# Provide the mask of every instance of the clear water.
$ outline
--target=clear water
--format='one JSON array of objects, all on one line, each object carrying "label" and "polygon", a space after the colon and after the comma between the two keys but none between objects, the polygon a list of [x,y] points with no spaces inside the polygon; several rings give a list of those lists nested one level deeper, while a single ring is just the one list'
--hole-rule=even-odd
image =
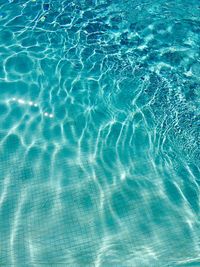
[{"label": "clear water", "polygon": [[48,1],[0,0],[0,266],[122,266],[144,267],[185,266],[200,266],[200,223],[199,219],[200,153],[200,5],[198,0],[178,0],[174,1],[154,0],[56,0]]}]

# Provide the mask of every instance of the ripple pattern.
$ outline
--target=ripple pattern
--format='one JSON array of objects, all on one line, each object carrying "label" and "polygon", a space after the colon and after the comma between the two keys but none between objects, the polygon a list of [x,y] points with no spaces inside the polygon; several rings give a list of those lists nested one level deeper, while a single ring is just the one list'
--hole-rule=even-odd
[{"label": "ripple pattern", "polygon": [[96,266],[171,267],[200,266],[200,200],[199,196],[200,176],[200,95],[199,91],[200,83],[200,7],[197,0],[188,1],[140,0],[73,0],[48,1],[38,0],[0,0],[0,186],[0,266]]}]

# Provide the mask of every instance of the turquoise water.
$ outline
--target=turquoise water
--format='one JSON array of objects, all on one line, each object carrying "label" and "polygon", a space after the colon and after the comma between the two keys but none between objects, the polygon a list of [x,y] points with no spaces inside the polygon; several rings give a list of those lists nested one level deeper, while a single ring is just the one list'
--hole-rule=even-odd
[{"label": "turquoise water", "polygon": [[54,0],[48,1],[0,0],[0,266],[84,266],[107,267],[111,266],[156,267],[185,267],[200,266],[200,224],[199,217],[200,199],[199,195],[200,174],[200,3],[196,0],[179,0],[173,1],[153,0]]}]

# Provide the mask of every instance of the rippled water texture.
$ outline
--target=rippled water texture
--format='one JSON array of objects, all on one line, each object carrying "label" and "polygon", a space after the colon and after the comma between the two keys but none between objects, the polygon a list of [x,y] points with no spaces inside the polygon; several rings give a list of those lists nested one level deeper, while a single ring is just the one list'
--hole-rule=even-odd
[{"label": "rippled water texture", "polygon": [[196,0],[125,0],[55,0],[49,1],[0,0],[0,266],[91,266],[176,267],[200,266],[200,224],[199,219],[200,151],[200,3]]}]

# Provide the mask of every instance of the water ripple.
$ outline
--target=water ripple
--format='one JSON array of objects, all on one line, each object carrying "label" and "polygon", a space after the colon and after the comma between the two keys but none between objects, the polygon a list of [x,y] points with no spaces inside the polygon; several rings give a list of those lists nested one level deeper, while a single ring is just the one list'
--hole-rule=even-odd
[{"label": "water ripple", "polygon": [[57,265],[72,266],[199,266],[199,202],[200,170],[199,69],[200,65],[199,40],[199,16],[200,10],[197,1],[167,1],[132,0],[120,1],[115,0],[47,1],[36,0],[24,1],[0,1],[1,8],[0,15],[0,181],[0,240],[1,244],[0,261],[2,265],[29,266]]}]

